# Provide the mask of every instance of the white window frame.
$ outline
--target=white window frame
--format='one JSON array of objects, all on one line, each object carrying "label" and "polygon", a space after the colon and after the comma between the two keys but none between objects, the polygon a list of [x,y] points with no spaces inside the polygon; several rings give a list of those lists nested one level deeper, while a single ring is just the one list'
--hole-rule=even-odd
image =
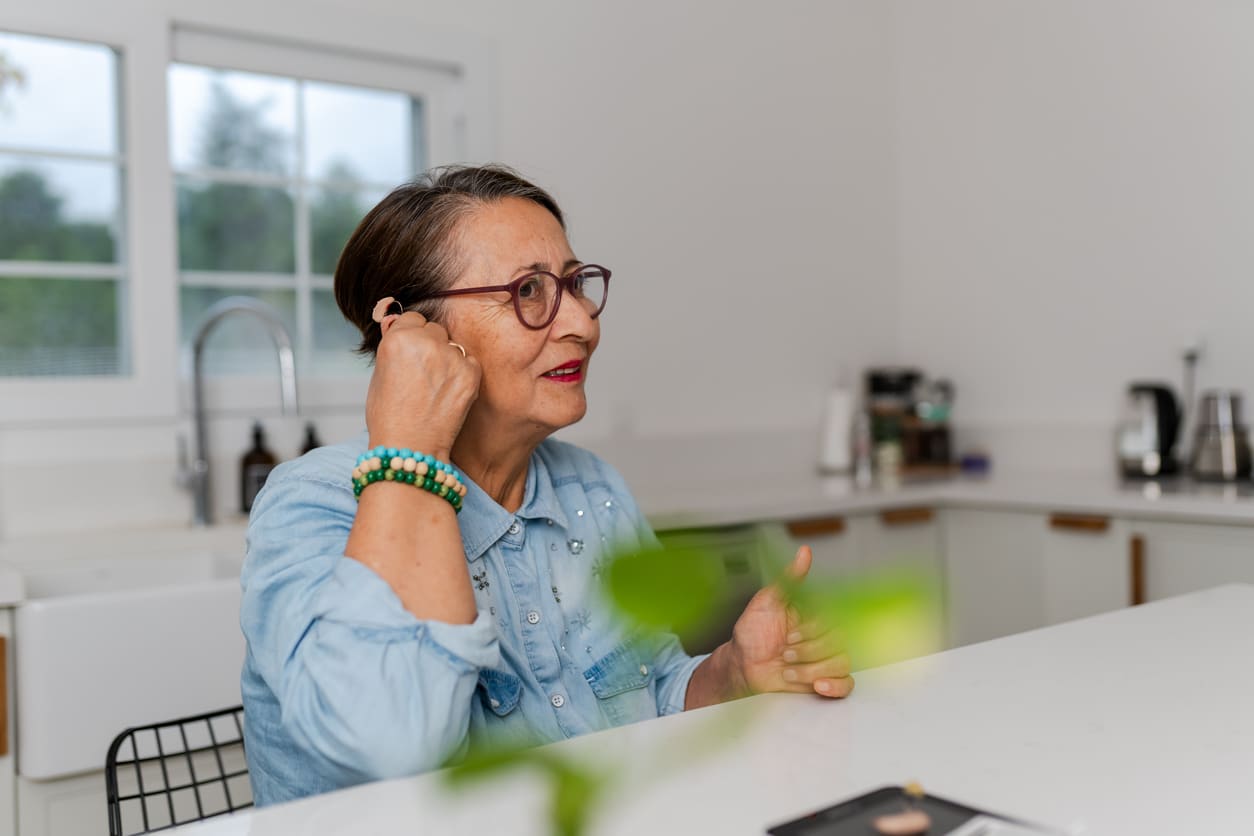
[{"label": "white window frame", "polygon": [[[352,9],[297,18],[282,9],[249,2],[222,2],[178,20],[146,3],[85,4],[71,0],[44,0],[36,4],[5,4],[0,10],[0,30],[102,44],[119,51],[121,72],[120,129],[125,139],[124,195],[126,215],[120,251],[126,253],[129,374],[115,377],[43,378],[0,378],[0,428],[90,427],[95,424],[173,419],[188,414],[187,375],[178,319],[177,215],[168,134],[167,72],[170,62],[211,63],[208,55],[174,51],[175,40],[184,39],[182,50],[203,49],[205,41],[237,43],[224,66],[365,86],[378,86],[352,75],[328,77],[329,67],[347,68],[357,62],[396,60],[419,69],[456,68],[460,91],[428,100],[427,124],[448,118],[455,127],[448,137],[428,136],[428,164],[495,159],[498,111],[495,47],[488,40],[462,32],[420,28],[414,23]],[[277,370],[274,379],[212,381],[205,396],[211,413],[278,411]],[[301,409],[358,409],[365,398],[366,377],[307,379],[302,376]],[[317,55],[317,67],[242,66],[239,55],[287,54],[291,50]],[[253,43],[252,50],[237,46],[240,41]]]},{"label": "white window frame", "polygon": [[[172,60],[177,63],[400,92],[423,100],[422,142],[428,166],[447,164],[466,158],[463,137],[466,119],[458,67],[425,60],[383,58],[341,48],[315,49],[275,39],[247,37],[200,28],[178,27],[173,33]],[[215,375],[205,381],[206,401],[219,411],[239,412],[257,404],[278,404],[277,362],[275,370],[247,375]],[[313,375],[303,372],[298,359],[302,406],[320,409],[346,407],[363,404],[369,375]],[[313,289],[331,289],[331,276],[314,276],[308,268],[309,232],[301,227],[308,214],[297,206],[295,285],[283,284],[296,290],[298,328],[309,321],[308,313],[301,310]],[[275,278],[223,272],[215,277],[215,271],[184,271],[181,275],[221,286],[258,281],[260,286],[273,283]],[[309,334],[292,334],[299,351],[309,345]],[[190,392],[185,380],[182,397],[185,407],[189,404]],[[297,170],[294,177],[303,178],[305,172]]]}]

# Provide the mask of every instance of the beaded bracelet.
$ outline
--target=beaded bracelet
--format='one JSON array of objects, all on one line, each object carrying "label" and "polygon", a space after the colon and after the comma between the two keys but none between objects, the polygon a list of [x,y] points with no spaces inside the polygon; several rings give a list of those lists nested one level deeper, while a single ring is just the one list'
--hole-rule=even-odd
[{"label": "beaded bracelet", "polygon": [[406,448],[399,449],[380,446],[361,454],[352,473],[354,495],[358,499],[366,486],[377,481],[392,481],[411,484],[446,499],[459,514],[467,491],[461,473],[448,464],[432,457]]}]

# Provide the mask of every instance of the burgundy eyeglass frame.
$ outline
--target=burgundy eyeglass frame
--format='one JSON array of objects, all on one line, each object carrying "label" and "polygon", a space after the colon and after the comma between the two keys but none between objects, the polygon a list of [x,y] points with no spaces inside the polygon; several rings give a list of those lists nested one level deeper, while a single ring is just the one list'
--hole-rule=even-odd
[{"label": "burgundy eyeglass frame", "polygon": [[[533,330],[541,330],[548,327],[555,318],[560,307],[563,293],[568,292],[574,297],[574,279],[581,273],[590,269],[595,269],[604,273],[605,294],[598,309],[589,316],[595,320],[604,309],[607,300],[611,271],[603,266],[594,264],[586,264],[573,271],[565,277],[561,277],[547,271],[532,271],[504,285],[444,290],[424,295],[423,299],[506,291],[510,292],[517,318],[522,325]],[[558,289],[556,300],[546,321],[539,325],[532,325],[526,322],[523,316],[518,290],[524,282],[540,275],[549,276],[555,280]]]}]

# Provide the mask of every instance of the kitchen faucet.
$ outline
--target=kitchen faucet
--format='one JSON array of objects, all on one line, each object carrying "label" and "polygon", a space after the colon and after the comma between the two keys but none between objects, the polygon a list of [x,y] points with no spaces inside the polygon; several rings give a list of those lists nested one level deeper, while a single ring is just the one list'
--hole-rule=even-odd
[{"label": "kitchen faucet", "polygon": [[180,482],[191,491],[193,499],[193,525],[199,528],[213,523],[207,431],[203,389],[203,356],[207,337],[217,324],[230,315],[238,313],[250,314],[261,320],[267,327],[275,345],[279,366],[283,414],[298,414],[298,403],[294,356],[291,339],[278,314],[272,307],[252,298],[239,296],[232,296],[215,303],[206,312],[192,339],[192,412],[195,441],[195,456],[189,467],[185,461],[181,467]]}]

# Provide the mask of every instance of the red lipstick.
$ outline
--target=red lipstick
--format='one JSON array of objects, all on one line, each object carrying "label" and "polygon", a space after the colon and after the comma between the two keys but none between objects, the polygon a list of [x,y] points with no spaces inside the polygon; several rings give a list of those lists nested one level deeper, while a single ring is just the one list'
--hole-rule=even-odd
[{"label": "red lipstick", "polygon": [[581,382],[585,374],[582,368],[584,361],[580,360],[573,360],[556,367],[543,374],[542,378],[558,383],[567,384]]}]

